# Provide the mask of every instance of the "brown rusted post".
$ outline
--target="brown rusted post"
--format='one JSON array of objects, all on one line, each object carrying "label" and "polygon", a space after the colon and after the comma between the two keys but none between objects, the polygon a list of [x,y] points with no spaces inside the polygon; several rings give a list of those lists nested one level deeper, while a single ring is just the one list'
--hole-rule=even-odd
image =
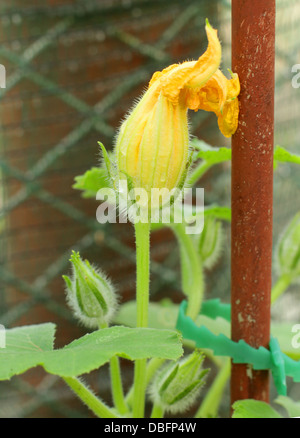
[{"label": "brown rusted post", "polygon": [[[271,279],[272,237],[273,172],[274,87],[275,0],[232,0],[232,69],[239,74],[241,85],[239,127],[232,140],[232,264],[231,270],[232,290],[232,339],[236,341],[243,339],[252,346],[256,348],[260,346],[268,347],[270,334],[270,301]],[[248,398],[269,401],[269,371],[253,371],[249,365],[233,364],[231,382],[231,401]]]}]

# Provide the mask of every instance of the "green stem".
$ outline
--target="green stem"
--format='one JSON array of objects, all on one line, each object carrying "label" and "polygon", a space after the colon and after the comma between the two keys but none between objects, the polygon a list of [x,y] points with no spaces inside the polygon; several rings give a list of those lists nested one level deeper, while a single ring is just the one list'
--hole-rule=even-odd
[{"label": "green stem", "polygon": [[176,224],[172,224],[172,228],[176,235],[180,246],[181,256],[182,287],[182,288],[188,299],[188,305],[186,314],[194,320],[195,320],[200,311],[204,292],[204,281],[202,263],[199,255],[190,236],[185,233],[185,225],[181,223]]},{"label": "green stem", "polygon": [[87,405],[92,412],[97,416],[101,418],[118,418],[118,416],[98,398],[77,378],[73,377],[64,377],[63,379],[66,383],[73,391],[82,401],[83,403]]},{"label": "green stem", "polygon": [[151,418],[163,418],[164,416],[164,411],[160,404],[154,404],[153,407],[151,415]]},{"label": "green stem", "polygon": [[230,377],[231,367],[231,362],[228,357],[222,366],[204,398],[204,399],[195,415],[195,418],[213,418],[217,416],[218,410],[222,397],[225,387],[227,382]]},{"label": "green stem", "polygon": [[157,358],[152,358],[147,365],[146,377],[146,381],[147,385],[147,387],[156,372],[161,366],[165,361],[165,359]]},{"label": "green stem", "polygon": [[273,287],[271,293],[271,303],[274,303],[290,285],[292,281],[292,276],[289,274],[283,274],[277,281]]},{"label": "green stem", "polygon": [[128,407],[125,401],[122,383],[120,370],[119,359],[116,355],[110,359],[110,371],[112,391],[113,397],[114,405],[121,415],[124,415],[128,413]]},{"label": "green stem", "polygon": [[[135,224],[136,242],[136,261],[137,283],[136,290],[137,312],[137,327],[148,327],[149,286],[150,248],[150,223],[143,223],[139,222]],[[143,418],[144,414],[145,404],[146,380],[146,373],[147,359],[139,359],[135,361],[134,380],[133,418]]]},{"label": "green stem", "polygon": [[[146,387],[148,386],[151,380],[155,373],[165,361],[165,359],[156,358],[152,358],[148,363],[146,369]],[[129,391],[126,397],[126,401],[129,406],[132,406],[133,402],[133,386],[132,386]]]},{"label": "green stem", "polygon": [[139,222],[135,224],[136,242],[136,269],[137,281],[136,290],[137,312],[137,327],[148,327],[148,316],[149,294],[149,282],[150,274],[149,276],[150,256],[150,224]]},{"label": "green stem", "polygon": [[[121,415],[123,415],[129,412],[128,406],[125,401],[122,382],[119,361],[119,357],[115,356],[110,359],[110,373],[112,393],[115,408],[116,408]],[[108,323],[99,323],[99,328],[100,330],[108,327]]]},{"label": "green stem", "polygon": [[138,359],[135,361],[134,376],[133,402],[133,418],[144,418],[145,404],[146,384],[145,380],[147,360],[145,359]]},{"label": "green stem", "polygon": [[190,175],[188,181],[189,186],[193,186],[204,174],[206,172],[212,167],[212,163],[206,162],[208,161],[203,161],[196,167]]}]

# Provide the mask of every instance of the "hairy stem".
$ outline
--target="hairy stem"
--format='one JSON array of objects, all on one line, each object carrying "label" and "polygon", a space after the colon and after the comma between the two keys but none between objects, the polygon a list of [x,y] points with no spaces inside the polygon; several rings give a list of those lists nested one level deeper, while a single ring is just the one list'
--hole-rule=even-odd
[{"label": "hairy stem", "polygon": [[[148,386],[151,380],[155,373],[165,361],[165,359],[156,358],[152,358],[147,364],[146,371],[146,387]],[[129,406],[132,406],[133,402],[133,386],[132,386],[129,391],[126,397],[126,401]]]},{"label": "hairy stem", "polygon": [[188,181],[189,186],[193,186],[212,166],[212,164],[206,161],[203,161],[195,168],[189,176]]},{"label": "hairy stem", "polygon": [[[148,321],[149,289],[150,247],[150,223],[145,223],[139,222],[135,224],[136,242],[136,261],[137,283],[136,290],[137,312],[137,327],[148,327]],[[133,418],[141,418],[144,416],[146,384],[146,369],[147,363],[146,359],[139,359],[135,361],[134,380]]]},{"label": "hairy stem", "polygon": [[116,355],[110,359],[110,371],[112,391],[113,397],[114,405],[121,415],[125,415],[128,411],[128,407],[125,400],[124,395],[121,377],[119,359]]},{"label": "hairy stem", "polygon": [[172,224],[172,228],[179,242],[181,254],[181,263],[182,285],[183,292],[187,295],[188,299],[187,316],[191,317],[194,321],[200,311],[204,292],[204,283],[202,263],[192,240],[190,236],[185,233],[184,223]]},{"label": "hairy stem", "polygon": [[101,418],[119,418],[116,414],[98,398],[92,393],[88,387],[77,378],[73,377],[64,377],[63,379],[65,382],[72,390],[93,413],[97,416]]},{"label": "hairy stem", "polygon": [[158,404],[154,404],[152,410],[151,414],[151,418],[163,418],[164,416],[164,411],[162,407]]},{"label": "hairy stem", "polygon": [[218,410],[224,391],[226,384],[230,377],[231,367],[230,359],[226,358],[225,362],[221,367],[217,375],[205,396],[204,399],[195,415],[195,418],[213,418],[217,416]]},{"label": "hairy stem", "polygon": [[292,280],[292,276],[289,274],[283,274],[277,281],[273,287],[271,291],[271,303],[273,304],[285,291],[290,285]]}]

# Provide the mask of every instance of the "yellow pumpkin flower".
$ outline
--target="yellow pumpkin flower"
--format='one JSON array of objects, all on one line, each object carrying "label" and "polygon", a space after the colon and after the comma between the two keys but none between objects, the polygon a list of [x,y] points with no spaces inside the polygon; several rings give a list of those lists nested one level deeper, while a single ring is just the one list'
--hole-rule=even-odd
[{"label": "yellow pumpkin flower", "polygon": [[208,40],[208,46],[206,52],[196,61],[189,61],[169,66],[162,71],[154,73],[147,90],[121,126],[116,143],[116,153],[118,170],[120,179],[130,178],[135,187],[145,189],[151,198],[151,188],[171,190],[181,186],[186,174],[188,159],[188,146],[189,140],[187,114],[187,109],[213,111],[217,115],[220,130],[227,137],[233,134],[237,128],[238,108],[238,103],[236,98],[239,93],[239,83],[237,75],[233,75],[232,79],[228,80],[219,69],[221,58],[221,46],[215,29],[207,22],[205,27]]}]

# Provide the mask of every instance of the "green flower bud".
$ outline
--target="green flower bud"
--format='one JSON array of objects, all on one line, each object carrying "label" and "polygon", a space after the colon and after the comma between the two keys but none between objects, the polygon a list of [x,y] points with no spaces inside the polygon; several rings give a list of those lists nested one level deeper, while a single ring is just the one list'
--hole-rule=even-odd
[{"label": "green flower bud", "polygon": [[206,217],[203,230],[199,237],[198,246],[199,253],[204,267],[208,269],[212,268],[218,259],[222,249],[223,237],[223,233],[222,226],[221,222],[212,217]]},{"label": "green flower bud", "polygon": [[74,314],[86,327],[93,328],[97,328],[107,326],[111,320],[117,305],[117,301],[115,291],[112,285],[105,275],[100,270],[93,268],[87,260],[83,261],[78,252],[73,251],[70,260],[72,264],[73,275],[71,279],[67,276],[63,276],[66,284],[67,300]]},{"label": "green flower bud", "polygon": [[294,278],[300,277],[300,211],[294,217],[283,232],[281,236],[278,241],[275,251],[275,265],[280,276],[285,274],[290,275]]},{"label": "green flower bud", "polygon": [[204,357],[202,353],[197,349],[193,353],[180,361],[176,363],[171,363],[160,370],[154,379],[150,389],[150,393],[153,403],[161,406],[165,411],[173,413],[183,412],[191,406],[198,396],[199,392],[205,381],[204,377],[209,370],[208,369],[204,370],[201,367]]}]

